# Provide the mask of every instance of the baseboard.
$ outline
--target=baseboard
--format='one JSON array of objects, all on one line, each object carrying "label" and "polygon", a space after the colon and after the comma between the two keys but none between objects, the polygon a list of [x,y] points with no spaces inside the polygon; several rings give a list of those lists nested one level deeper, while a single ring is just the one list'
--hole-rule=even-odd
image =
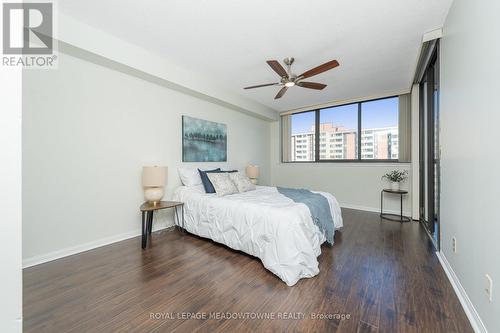
[{"label": "baseboard", "polygon": [[[23,268],[25,268],[33,266],[83,252],[107,245],[141,235],[141,230],[137,229],[132,231],[108,237],[94,241],[66,248],[40,255],[34,256],[29,258],[23,259]],[[359,210],[380,213],[380,208],[362,206],[346,204],[341,204],[340,207]],[[153,230],[155,231],[171,227],[171,225],[157,225]],[[399,211],[388,210],[384,210],[385,213],[399,214]],[[404,211],[403,214],[409,217],[409,212]]]},{"label": "baseboard", "polygon": [[[380,207],[371,207],[363,206],[348,204],[340,204],[341,207],[344,208],[360,210],[364,211],[380,213]],[[388,210],[384,209],[384,213],[395,214],[399,215],[401,211],[397,210]],[[407,216],[411,216],[411,213],[408,211],[403,211],[403,215]]]},{"label": "baseboard", "polygon": [[442,252],[435,252],[449,280],[452,285],[455,292],[470,322],[474,332],[479,333],[486,333],[488,332],[484,324],[463,287],[451,266]]},{"label": "baseboard", "polygon": [[[90,242],[70,247],[55,251],[40,255],[34,256],[29,258],[23,259],[22,266],[24,268],[30,267],[65,257],[83,252],[121,241],[135,237],[140,236],[142,233],[141,229],[137,229],[132,231],[115,235]],[[157,231],[171,227],[173,225],[159,224],[153,227],[153,231]]]}]

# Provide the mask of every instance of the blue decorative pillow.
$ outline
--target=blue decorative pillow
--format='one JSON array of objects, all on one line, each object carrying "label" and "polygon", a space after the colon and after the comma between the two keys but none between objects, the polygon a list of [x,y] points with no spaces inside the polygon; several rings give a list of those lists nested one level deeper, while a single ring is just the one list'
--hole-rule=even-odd
[{"label": "blue decorative pillow", "polygon": [[221,172],[220,168],[216,168],[218,169],[209,170],[205,170],[205,171],[198,169],[202,183],[204,187],[206,193],[215,193],[215,190],[207,175],[207,173],[217,173]]}]

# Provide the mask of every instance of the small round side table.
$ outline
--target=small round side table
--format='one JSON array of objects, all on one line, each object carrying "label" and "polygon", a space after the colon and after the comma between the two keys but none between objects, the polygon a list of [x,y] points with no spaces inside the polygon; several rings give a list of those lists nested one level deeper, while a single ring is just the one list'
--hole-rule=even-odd
[{"label": "small round side table", "polygon": [[[380,217],[387,220],[404,223],[402,222],[410,222],[412,218],[405,216],[403,216],[403,196],[408,194],[408,191],[404,190],[383,189],[380,194],[381,198],[381,206]],[[400,213],[399,215],[395,214],[383,213],[383,201],[384,193],[396,194],[400,195]]]},{"label": "small round side table", "polygon": [[[142,214],[142,249],[145,249],[147,244],[148,238],[151,235],[153,222],[154,212],[163,209],[174,208],[174,218],[178,226],[182,226],[183,231],[184,229],[184,203],[180,202],[172,201],[160,201],[155,204],[148,202],[143,203],[140,207],[140,210]],[[179,207],[181,211],[182,223],[179,220],[178,212],[177,211]]]}]

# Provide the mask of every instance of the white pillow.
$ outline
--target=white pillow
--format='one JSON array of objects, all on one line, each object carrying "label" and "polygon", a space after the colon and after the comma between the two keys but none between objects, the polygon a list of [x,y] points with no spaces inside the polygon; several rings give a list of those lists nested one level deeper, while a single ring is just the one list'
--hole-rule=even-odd
[{"label": "white pillow", "polygon": [[238,189],[230,178],[228,173],[207,173],[208,178],[214,187],[217,196],[223,196],[238,193]]},{"label": "white pillow", "polygon": [[192,186],[201,185],[202,181],[199,172],[197,168],[187,167],[179,167],[178,169],[178,173],[180,178],[183,185],[188,186]]},{"label": "white pillow", "polygon": [[254,184],[252,183],[248,177],[244,175],[239,172],[234,172],[236,173],[229,173],[229,176],[237,188],[240,193],[248,191],[255,190],[256,188]]}]

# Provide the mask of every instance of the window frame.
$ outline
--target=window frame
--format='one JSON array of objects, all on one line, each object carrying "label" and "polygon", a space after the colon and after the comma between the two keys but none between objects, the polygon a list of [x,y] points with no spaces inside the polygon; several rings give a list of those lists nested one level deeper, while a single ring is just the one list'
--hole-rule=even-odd
[{"label": "window frame", "polygon": [[[315,108],[293,113],[287,116],[291,116],[308,112],[315,112],[315,140],[314,144],[315,148],[314,160],[306,161],[284,161],[282,153],[280,159],[282,163],[369,163],[409,163],[407,162],[403,162],[398,159],[362,159],[361,156],[362,148],[361,150],[362,126],[362,103],[394,98],[399,98],[399,94],[398,95],[390,96],[359,101],[319,108]],[[320,110],[350,105],[358,104],[358,117],[356,139],[358,146],[357,156],[356,159],[320,159],[320,137],[319,133],[320,129]],[[281,150],[283,146],[283,139],[280,134]],[[400,135],[399,131],[400,127],[398,122],[398,141]],[[399,109],[398,111],[398,120],[399,118]],[[280,116],[280,125],[282,120]],[[398,156],[399,154],[399,146],[398,148]]]}]

